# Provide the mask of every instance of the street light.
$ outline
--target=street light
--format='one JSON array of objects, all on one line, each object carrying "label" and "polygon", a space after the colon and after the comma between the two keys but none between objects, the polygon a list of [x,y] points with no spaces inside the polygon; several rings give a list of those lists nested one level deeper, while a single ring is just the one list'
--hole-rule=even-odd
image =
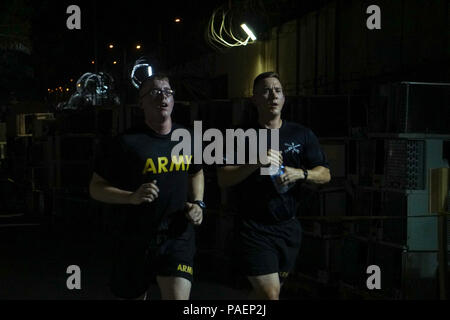
[{"label": "street light", "polygon": [[[123,79],[126,79],[127,77],[127,51],[127,46],[122,45],[119,42],[117,48],[114,43],[110,43],[106,46],[110,49],[118,49],[123,51],[123,56],[121,62],[123,66]],[[134,45],[134,49],[139,51],[143,49],[143,45],[141,43],[137,43]],[[117,60],[113,60],[113,65],[117,65],[119,61]]]},{"label": "street light", "polygon": [[[128,44],[123,43],[119,42],[113,43],[108,43],[104,44],[106,49],[106,46],[111,52],[115,52],[114,57],[110,56],[113,66],[112,68],[116,69],[115,72],[119,78],[120,69],[122,69],[122,78],[120,82],[120,99],[123,105],[123,107],[127,100],[127,79],[129,79],[128,71],[128,62],[131,58],[135,59],[134,55],[139,51],[143,50],[143,44],[138,42],[132,44],[128,43]],[[115,55],[122,51],[122,57]],[[120,67],[122,68],[118,67],[120,62]],[[131,57],[129,56],[131,53]]]}]

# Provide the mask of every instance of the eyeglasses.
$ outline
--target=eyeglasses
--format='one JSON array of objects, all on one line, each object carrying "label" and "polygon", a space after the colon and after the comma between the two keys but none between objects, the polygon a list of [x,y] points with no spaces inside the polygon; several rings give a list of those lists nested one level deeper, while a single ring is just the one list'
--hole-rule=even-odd
[{"label": "eyeglasses", "polygon": [[162,94],[166,97],[170,97],[174,95],[175,93],[175,91],[171,89],[153,89],[143,95],[142,97],[143,97],[148,94],[149,94],[153,97],[156,97]]}]

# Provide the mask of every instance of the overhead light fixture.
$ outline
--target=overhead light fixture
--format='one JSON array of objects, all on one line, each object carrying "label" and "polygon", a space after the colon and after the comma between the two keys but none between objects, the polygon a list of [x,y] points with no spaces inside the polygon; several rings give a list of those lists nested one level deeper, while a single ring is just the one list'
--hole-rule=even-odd
[{"label": "overhead light fixture", "polygon": [[251,40],[254,41],[257,39],[253,32],[251,31],[245,23],[243,23],[242,25],[241,23],[241,28],[245,31]]},{"label": "overhead light fixture", "polygon": [[175,20],[175,23],[180,23],[181,21],[181,19],[179,18],[175,18],[174,22]]},{"label": "overhead light fixture", "polygon": [[141,48],[141,45],[137,45],[136,48],[138,50],[142,49]]},{"label": "overhead light fixture", "polygon": [[113,49],[114,47],[113,43],[112,45],[111,43],[109,46],[110,49]]},{"label": "overhead light fixture", "polygon": [[[218,50],[221,51],[226,48],[242,46],[253,43],[257,39],[255,35],[245,23],[240,24],[232,22],[238,20],[242,21],[241,16],[245,8],[239,7],[232,8],[226,5],[223,5],[213,11],[209,21],[205,36],[209,45]],[[245,39],[244,34],[241,29],[245,31],[247,36]]]},{"label": "overhead light fixture", "polygon": [[92,59],[91,64],[95,64],[95,61],[93,60]]},{"label": "overhead light fixture", "polygon": [[113,64],[116,65],[117,63],[117,61],[113,61]]}]

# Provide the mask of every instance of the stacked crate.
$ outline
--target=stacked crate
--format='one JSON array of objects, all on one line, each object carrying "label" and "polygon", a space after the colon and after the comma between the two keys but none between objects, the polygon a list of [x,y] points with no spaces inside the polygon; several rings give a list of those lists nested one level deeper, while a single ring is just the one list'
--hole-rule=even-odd
[{"label": "stacked crate", "polygon": [[[450,85],[401,82],[385,86],[383,90],[386,97],[387,112],[372,112],[373,119],[369,123],[369,134],[364,138],[353,142],[351,162],[357,164],[352,179],[355,186],[352,209],[353,215],[362,217],[368,215],[368,220],[358,220],[347,240],[348,246],[362,248],[366,256],[366,266],[374,264],[380,266],[382,273],[382,290],[370,293],[373,297],[379,294],[388,298],[421,299],[437,298],[436,270],[437,266],[437,218],[432,214],[428,214],[428,173],[429,169],[448,166],[443,152],[444,146],[450,139],[449,130],[442,115],[448,115],[448,105],[450,93]],[[350,272],[341,278],[341,289],[347,293],[350,288],[363,294],[368,293],[364,278],[357,282]],[[343,271],[355,265],[352,260],[344,259]],[[434,119],[424,115],[425,113],[434,114]],[[432,112],[432,110],[439,111],[439,116]]]},{"label": "stacked crate", "polygon": [[[53,168],[53,188],[52,192],[53,204],[53,215],[55,219],[73,226],[80,225],[89,218],[92,226],[102,224],[103,207],[89,197],[89,185],[94,166],[94,159],[99,150],[100,144],[103,139],[108,139],[118,134],[121,127],[121,109],[117,106],[98,106],[87,110],[72,112],[67,112],[57,115],[57,127],[56,134],[51,137],[53,152],[52,164]],[[97,219],[100,220],[96,222],[91,219]]]},{"label": "stacked crate", "polygon": [[[329,96],[291,97],[291,106],[284,110],[284,118],[299,123],[308,127],[316,134],[329,162],[332,180],[329,184],[322,186],[304,185],[299,192],[300,206],[298,213],[303,229],[302,244],[293,277],[310,284],[307,290],[313,292],[321,297],[328,297],[330,292],[335,292],[344,273],[351,270],[353,277],[357,276],[355,269],[357,263],[351,268],[343,269],[345,262],[348,244],[345,240],[346,235],[351,231],[354,225],[342,218],[351,215],[352,205],[351,176],[356,174],[355,169],[356,165],[350,165],[349,160],[354,141],[358,139],[351,136],[360,134],[366,125],[367,117],[367,97],[346,95],[333,95]],[[361,260],[361,254],[357,254],[353,258]]]},{"label": "stacked crate", "polygon": [[[296,99],[296,111],[287,108],[286,116],[295,121],[294,114],[299,114],[298,122],[311,128],[318,136],[322,146],[329,158],[332,180],[328,186],[321,186],[312,191],[303,190],[300,196],[304,198],[298,214],[304,229],[303,243],[294,274],[299,274],[318,283],[334,286],[337,282],[343,296],[372,297],[418,299],[436,298],[437,290],[436,274],[437,262],[437,218],[432,214],[428,214],[428,172],[429,168],[448,167],[448,146],[450,139],[448,123],[450,84],[405,83],[388,84],[382,91],[386,95],[384,100],[377,96],[368,103],[363,99],[349,98],[327,96]],[[377,265],[381,268],[382,289],[375,291],[367,289],[367,268],[371,265]],[[428,111],[435,110],[433,119],[423,115]],[[378,104],[383,100],[386,108]],[[342,160],[346,164],[342,173]],[[346,151],[340,152],[338,145]]]},{"label": "stacked crate", "polygon": [[120,108],[115,106],[100,106],[91,109],[72,111],[65,111],[55,114],[44,113],[22,114],[17,116],[17,132],[9,151],[11,155],[12,172],[11,177],[17,184],[23,186],[23,196],[26,200],[28,214],[44,217],[60,217],[61,215],[80,214],[85,210],[77,210],[77,206],[68,204],[75,198],[87,204],[91,203],[88,193],[89,180],[92,174],[94,156],[99,142],[104,137],[110,137],[118,133],[120,126]]}]

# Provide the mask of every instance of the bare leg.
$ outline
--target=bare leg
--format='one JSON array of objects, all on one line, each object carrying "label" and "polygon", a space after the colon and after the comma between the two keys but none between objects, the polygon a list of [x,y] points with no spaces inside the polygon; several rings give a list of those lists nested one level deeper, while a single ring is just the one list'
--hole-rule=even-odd
[{"label": "bare leg", "polygon": [[157,282],[159,286],[161,292],[161,296],[162,300],[188,300],[190,296],[191,285],[190,281],[184,278],[178,277],[169,277],[157,276]]},{"label": "bare leg", "polygon": [[249,298],[252,299],[275,300],[279,300],[280,288],[281,288],[278,273],[273,273],[271,274],[255,276],[249,276],[248,278],[251,283],[254,291],[250,294]]}]

